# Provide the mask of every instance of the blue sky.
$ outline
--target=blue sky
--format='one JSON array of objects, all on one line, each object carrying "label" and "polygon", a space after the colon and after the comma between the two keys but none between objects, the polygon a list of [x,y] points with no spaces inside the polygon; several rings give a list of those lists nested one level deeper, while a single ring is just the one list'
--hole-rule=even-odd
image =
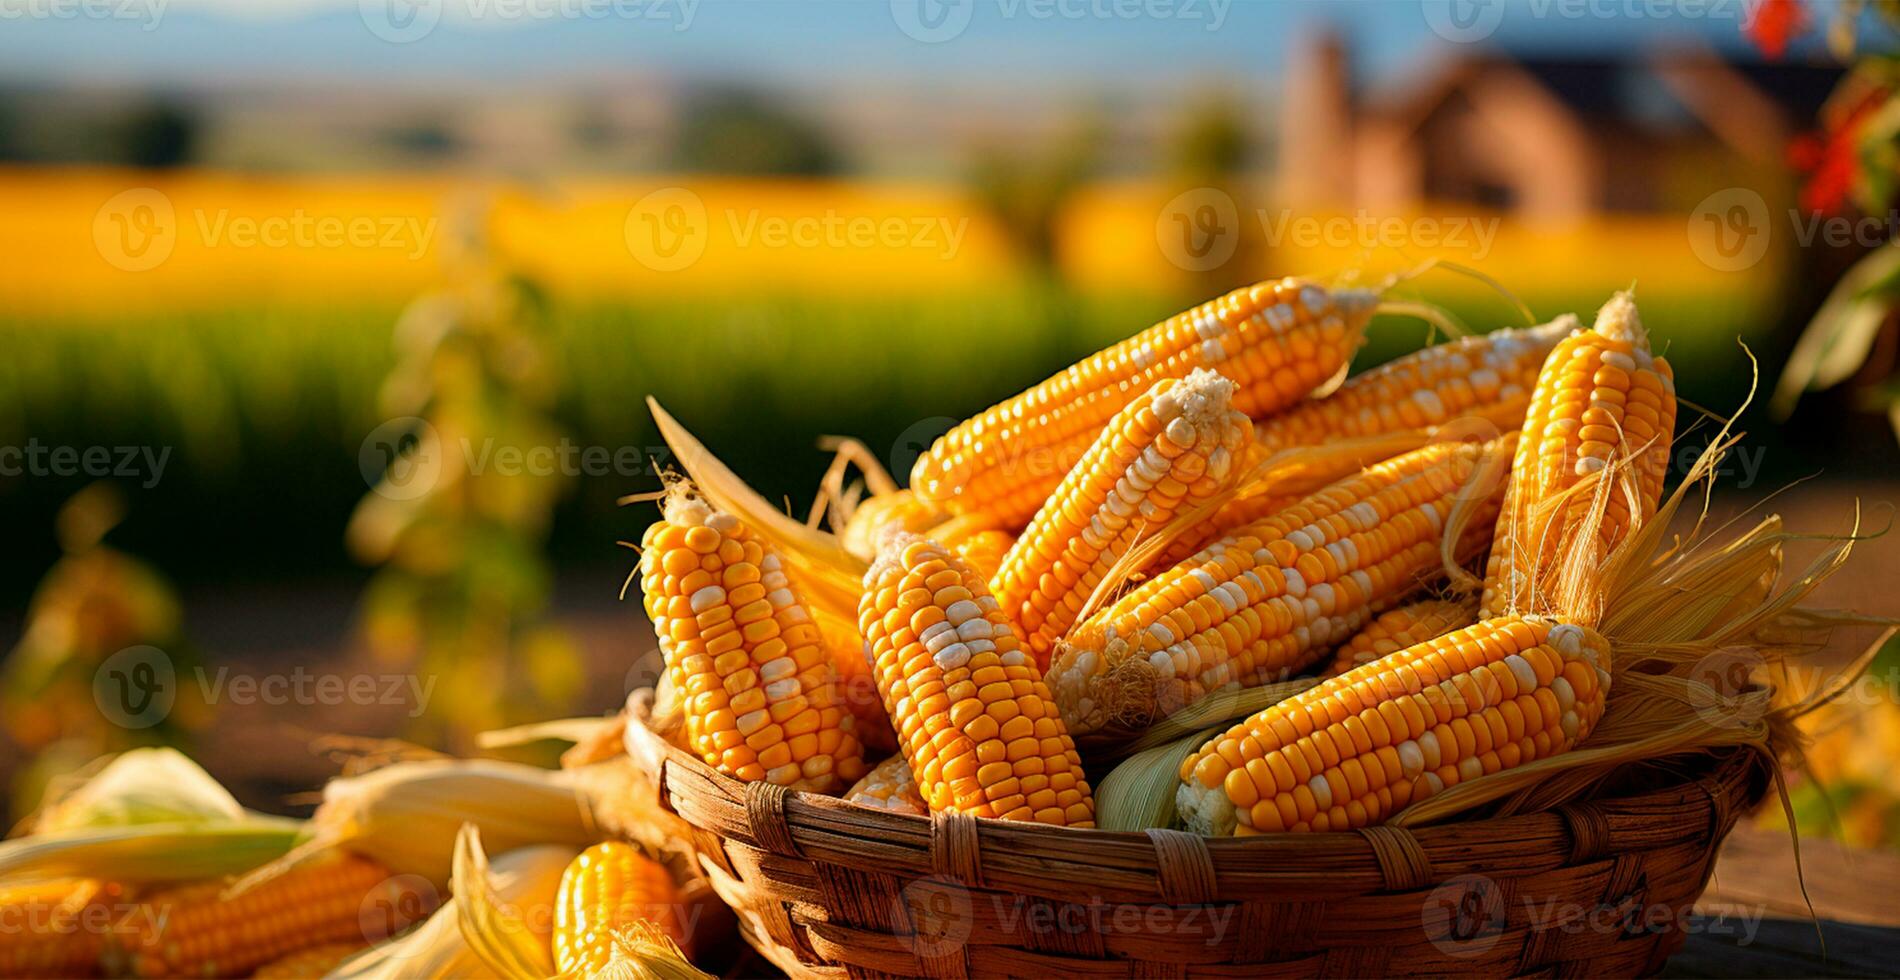
[{"label": "blue sky", "polygon": [[[1315,26],[1331,23],[1350,37],[1356,63],[1371,82],[1402,75],[1419,61],[1454,47],[1432,24],[1475,25],[1485,44],[1514,50],[1614,55],[1685,37],[1733,53],[1745,52],[1738,29],[1759,0],[1713,0],[1696,16],[1649,0],[1231,0],[823,0],[659,0],[613,8],[614,0],[0,0],[0,77],[12,82],[170,84],[324,81],[523,84],[642,70],[796,83],[848,80],[1126,87],[1177,76],[1278,80],[1289,44]],[[419,14],[436,25],[418,39],[395,44],[377,35],[392,2],[403,17]],[[928,44],[904,32],[905,20],[918,27],[920,10],[956,31],[950,39]]]}]

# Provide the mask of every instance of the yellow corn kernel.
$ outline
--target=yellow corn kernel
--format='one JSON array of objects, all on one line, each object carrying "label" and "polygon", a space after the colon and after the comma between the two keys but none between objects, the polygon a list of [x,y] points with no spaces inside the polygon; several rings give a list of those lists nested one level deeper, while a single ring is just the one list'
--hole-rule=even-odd
[{"label": "yellow corn kernel", "polygon": [[970,565],[974,571],[987,581],[993,579],[1001,567],[1005,557],[1016,544],[1017,538],[1007,532],[998,530],[989,530],[975,533],[950,546],[954,553]]},{"label": "yellow corn kernel", "polygon": [[615,936],[639,922],[650,923],[690,955],[690,937],[682,898],[666,868],[640,852],[636,846],[622,841],[608,841],[594,845],[576,857],[563,874],[557,894],[552,945],[556,966],[563,975],[599,977],[613,959]]},{"label": "yellow corn kernel", "polygon": [[188,885],[157,893],[143,900],[134,915],[136,934],[126,941],[131,970],[139,977],[235,977],[307,947],[337,943],[364,943],[385,937],[367,932],[392,910],[407,922],[419,920],[436,898],[434,891],[415,876],[394,876],[382,864],[354,855],[336,853],[290,869],[234,895],[227,894],[231,882],[220,880]]},{"label": "yellow corn kernel", "polygon": [[1032,661],[983,579],[965,562],[934,541],[909,535],[889,537],[867,575],[860,610],[860,631],[868,643],[879,686],[921,795],[931,810],[949,810],[978,816],[1073,826],[1093,826],[1093,800],[1077,752]]},{"label": "yellow corn kernel", "polygon": [[1461,599],[1432,599],[1406,605],[1380,615],[1339,647],[1324,675],[1330,677],[1470,625],[1476,621],[1477,596]]},{"label": "yellow corn kernel", "polygon": [[869,497],[859,502],[851,512],[840,535],[841,542],[847,551],[867,561],[874,558],[881,536],[894,530],[922,533],[946,519],[948,515],[939,507],[921,499],[911,490],[905,489]]},{"label": "yellow corn kernel", "polygon": [[1140,540],[1217,494],[1236,473],[1236,459],[1251,435],[1251,421],[1230,407],[1234,384],[1214,371],[1196,370],[1183,380],[1163,379],[1117,414],[1032,521],[993,578],[995,595],[1012,622],[1021,628],[1026,645],[1040,668],[1045,666],[1057,639],[1066,633],[1107,573]]},{"label": "yellow corn kernel", "polygon": [[[1576,332],[1557,345],[1540,372],[1523,427],[1487,571],[1480,617],[1511,612],[1584,616],[1585,610],[1568,608],[1588,601],[1587,597],[1559,595],[1564,567],[1589,573],[1600,567],[1608,554],[1656,512],[1666,474],[1677,408],[1672,369],[1665,359],[1653,356],[1631,295],[1621,292],[1604,305],[1592,329]],[[1587,540],[1583,539],[1593,509],[1601,505],[1602,516]],[[1588,590],[1590,582],[1573,578],[1572,586]]]},{"label": "yellow corn kernel", "polygon": [[1301,404],[1261,422],[1256,431],[1257,442],[1268,451],[1322,444],[1332,440],[1438,427],[1464,416],[1477,415],[1513,429],[1521,422],[1540,369],[1553,347],[1579,327],[1575,315],[1567,315],[1533,328],[1499,330],[1427,347],[1355,376],[1330,395]]},{"label": "yellow corn kernel", "polygon": [[1376,610],[1418,589],[1442,569],[1441,542],[1446,517],[1464,494],[1476,501],[1476,515],[1453,551],[1461,557],[1475,557],[1490,541],[1484,518],[1495,513],[1502,495],[1501,464],[1515,435],[1484,443],[1437,443],[1368,468],[1299,501],[1262,522],[1237,528],[1190,559],[1155,576],[1082,624],[1060,646],[1047,677],[1066,723],[1077,737],[1103,731],[1108,738],[1144,730],[1155,721],[1219,689],[1272,683],[1302,671],[1365,624]]},{"label": "yellow corn kernel", "polygon": [[783,568],[778,554],[736,517],[712,509],[681,486],[665,498],[663,519],[650,527],[643,539],[641,569],[645,607],[656,631],[669,678],[684,700],[685,744],[710,766],[744,781],[767,781],[790,788],[826,792],[856,780],[865,771],[855,720],[838,694],[837,669],[822,630]]},{"label": "yellow corn kernel", "polygon": [[91,879],[56,879],[29,883],[0,885],[0,978],[51,977],[88,977],[97,975],[108,931],[118,923],[118,916],[112,906],[124,899],[124,890],[118,885]]},{"label": "yellow corn kernel", "polygon": [[922,815],[928,813],[928,808],[920,794],[908,761],[900,753],[874,767],[856,784],[844,794],[844,800],[899,813]]},{"label": "yellow corn kernel", "polygon": [[1215,368],[1236,384],[1232,407],[1250,417],[1261,418],[1297,403],[1346,368],[1377,305],[1377,294],[1367,289],[1330,290],[1310,282],[1290,278],[1242,288],[1177,315],[1084,360],[1032,388],[960,424],[938,440],[915,464],[910,484],[920,497],[958,514],[977,512],[992,515],[1002,528],[1024,526],[1118,411],[1163,378],[1182,378],[1196,368]]},{"label": "yellow corn kernel", "polygon": [[1586,738],[1602,715],[1610,682],[1608,642],[1592,629],[1542,618],[1509,616],[1481,622],[1356,668],[1264,710],[1211,738],[1181,764],[1177,806],[1192,831],[1215,836],[1356,829],[1382,823],[1409,805],[1463,782],[1567,751]]}]

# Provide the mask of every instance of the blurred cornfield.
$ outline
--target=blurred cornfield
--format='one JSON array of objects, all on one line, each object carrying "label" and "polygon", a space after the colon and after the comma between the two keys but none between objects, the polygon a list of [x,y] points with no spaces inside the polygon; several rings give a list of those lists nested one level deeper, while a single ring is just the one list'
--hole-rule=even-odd
[{"label": "blurred cornfield", "polygon": [[[902,472],[917,448],[950,422],[1202,297],[1208,280],[1167,261],[1164,210],[1178,189],[1147,181],[1087,185],[1056,217],[1054,271],[1017,261],[996,219],[955,185],[790,179],[654,179],[487,185],[427,176],[245,176],[216,173],[14,169],[0,175],[0,445],[169,447],[163,477],[135,489],[133,517],[114,537],[134,552],[166,556],[168,571],[188,579],[320,574],[350,567],[339,533],[366,484],[358,459],[366,435],[380,423],[376,389],[392,365],[391,326],[405,301],[440,274],[439,253],[453,217],[479,199],[492,251],[549,290],[555,341],[566,369],[554,413],[576,448],[601,447],[610,463],[585,474],[558,513],[551,547],[559,558],[613,562],[612,541],[637,535],[637,523],[614,508],[614,496],[655,485],[638,461],[665,458],[640,401],[653,393],[768,494],[806,498],[826,461],[811,445],[815,433],[858,435]],[[1474,233],[1436,250],[1396,247],[1346,231],[1326,239],[1288,234],[1241,268],[1216,270],[1234,284],[1279,273],[1379,276],[1437,255],[1475,266],[1514,289],[1540,317],[1592,310],[1635,269],[1647,320],[1668,342],[1689,399],[1727,410],[1747,392],[1748,363],[1733,338],[1771,346],[1784,270],[1776,256],[1742,276],[1700,263],[1680,219],[1606,215],[1555,228],[1451,211],[1404,216],[1418,223],[1492,222],[1496,240],[1474,253]],[[0,478],[7,533],[23,546],[5,587],[22,590],[54,555],[45,520],[83,480]],[[1399,289],[1446,306],[1475,330],[1517,322],[1511,306],[1478,282],[1435,271]],[[646,203],[685,198],[700,254],[682,267],[646,250]],[[1424,324],[1388,318],[1376,324],[1359,364],[1373,364],[1429,340]],[[168,253],[150,268],[128,269],[123,237],[156,221]],[[1277,212],[1241,218],[1247,235],[1289,218],[1349,230],[1356,216]],[[170,215],[121,212],[128,191],[134,204],[158,200]],[[275,218],[278,236],[233,237]],[[321,221],[374,234],[321,236]]]}]

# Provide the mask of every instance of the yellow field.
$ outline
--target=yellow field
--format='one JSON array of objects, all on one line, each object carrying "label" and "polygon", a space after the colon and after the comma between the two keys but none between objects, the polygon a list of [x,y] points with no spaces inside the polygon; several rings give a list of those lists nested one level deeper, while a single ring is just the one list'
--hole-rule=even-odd
[{"label": "yellow field", "polygon": [[[673,294],[717,296],[739,290],[880,294],[977,290],[1020,275],[1022,268],[997,224],[956,185],[907,182],[755,180],[693,178],[579,179],[532,187],[413,175],[252,176],[209,172],[155,174],[91,169],[0,169],[0,292],[16,312],[221,306],[232,300],[318,304],[336,298],[401,300],[436,278],[445,250],[480,221],[494,249],[559,291],[601,296]],[[1363,269],[1374,275],[1438,256],[1473,265],[1519,290],[1606,293],[1636,280],[1649,292],[1767,297],[1787,267],[1780,252],[1741,272],[1722,272],[1701,261],[1682,218],[1606,216],[1555,229],[1498,216],[1440,209],[1395,216],[1210,208],[1204,190],[1179,196],[1155,183],[1110,183],[1091,187],[1067,210],[1058,233],[1061,273],[1082,289],[1177,289],[1188,284],[1198,257],[1195,235],[1218,248],[1221,236],[1237,237],[1259,275]],[[1445,276],[1433,279],[1433,290],[1480,290]]]}]

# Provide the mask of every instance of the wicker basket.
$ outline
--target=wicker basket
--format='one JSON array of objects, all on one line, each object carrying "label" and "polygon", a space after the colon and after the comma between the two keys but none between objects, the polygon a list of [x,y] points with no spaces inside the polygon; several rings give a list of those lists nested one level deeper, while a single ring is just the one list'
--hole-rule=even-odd
[{"label": "wicker basket", "polygon": [[1408,830],[1380,826],[1352,833],[1212,839],[1175,831],[1128,833],[1056,828],[941,813],[928,817],[892,814],[825,797],[727,778],[630,721],[627,740],[634,762],[655,777],[662,802],[693,827],[693,846],[717,893],[738,912],[747,940],[792,977],[885,976],[1192,976],[1635,975],[1655,973],[1684,938],[1683,919],[1708,881],[1718,843],[1767,790],[1766,770],[1754,752],[1707,757],[1678,783],[1538,814]]}]

